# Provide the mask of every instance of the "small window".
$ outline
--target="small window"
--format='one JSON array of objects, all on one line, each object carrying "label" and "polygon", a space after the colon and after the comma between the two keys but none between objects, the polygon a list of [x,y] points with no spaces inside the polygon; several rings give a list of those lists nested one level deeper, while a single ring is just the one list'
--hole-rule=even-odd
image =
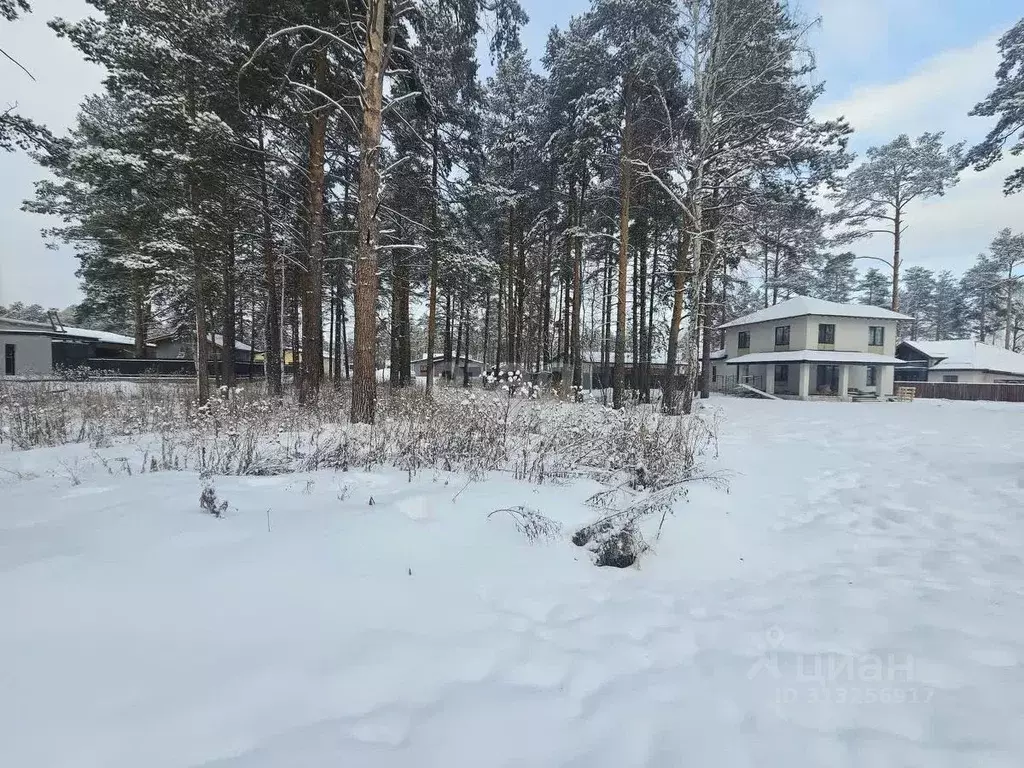
[{"label": "small window", "polygon": [[818,344],[835,344],[835,324],[819,324],[818,329]]},{"label": "small window", "polygon": [[885,330],[883,326],[869,326],[869,346],[884,346],[884,332]]},{"label": "small window", "polygon": [[866,386],[872,387],[877,385],[877,366],[868,366],[866,370]]},{"label": "small window", "polygon": [[774,380],[776,384],[787,384],[788,382],[789,365],[776,365],[774,369]]},{"label": "small window", "polygon": [[713,365],[712,364],[711,371],[711,378],[712,382],[716,382],[717,380],[717,369],[718,368]]},{"label": "small window", "polygon": [[942,378],[943,383],[958,383],[958,375],[943,375]]},{"label": "small window", "polygon": [[16,371],[16,365],[15,354],[16,346],[13,344],[6,344],[4,357],[5,359],[5,375],[10,376],[14,376]]},{"label": "small window", "polygon": [[775,328],[775,346],[789,346],[790,342],[790,326],[780,326]]},{"label": "small window", "polygon": [[749,349],[750,345],[750,336],[749,332],[745,331],[738,332],[738,347],[741,349]]}]

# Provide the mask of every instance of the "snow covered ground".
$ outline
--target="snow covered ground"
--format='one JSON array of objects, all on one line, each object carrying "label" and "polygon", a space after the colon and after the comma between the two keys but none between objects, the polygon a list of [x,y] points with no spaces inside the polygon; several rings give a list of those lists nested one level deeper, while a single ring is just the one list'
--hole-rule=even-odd
[{"label": "snow covered ground", "polygon": [[[113,474],[83,445],[0,455],[0,766],[270,768],[484,766],[873,766],[1019,766],[1024,741],[1024,408],[984,403],[840,404],[714,399],[724,418],[716,468],[729,474],[729,490],[696,485],[638,569],[597,569],[567,535],[596,514],[581,503],[595,486],[540,487],[497,478],[472,485],[453,475],[338,472],[216,479],[217,493],[231,505],[224,520],[198,512],[199,481],[194,473]],[[529,505],[564,523],[566,536],[530,545],[495,508]],[[99,452],[111,461],[136,454],[122,445]]]}]

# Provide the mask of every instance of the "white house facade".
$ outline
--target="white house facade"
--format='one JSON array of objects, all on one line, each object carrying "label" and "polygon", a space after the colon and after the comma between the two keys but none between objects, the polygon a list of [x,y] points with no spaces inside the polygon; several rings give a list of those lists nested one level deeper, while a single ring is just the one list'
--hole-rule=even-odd
[{"label": "white house facade", "polygon": [[890,396],[893,392],[895,367],[900,361],[895,357],[897,321],[912,319],[887,309],[864,305],[844,304],[799,296],[723,324],[725,346],[713,358],[712,378],[727,377],[770,394],[807,399],[814,396],[848,399],[855,395]]}]

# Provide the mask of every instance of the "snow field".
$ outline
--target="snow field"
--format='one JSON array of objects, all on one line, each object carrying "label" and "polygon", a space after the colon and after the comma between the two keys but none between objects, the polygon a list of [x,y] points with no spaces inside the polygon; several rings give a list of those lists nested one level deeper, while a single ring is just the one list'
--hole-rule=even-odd
[{"label": "snow field", "polygon": [[[216,491],[231,507],[220,521],[198,511],[199,482],[196,473],[109,474],[83,445],[0,455],[0,727],[0,764],[22,766],[433,766],[1017,766],[1024,749],[1019,723],[1024,704],[1024,410],[980,403],[845,404],[722,400],[708,406],[723,411],[717,469],[729,475],[729,490],[697,484],[665,524],[664,535],[636,569],[598,569],[567,538],[600,514],[583,503],[597,483],[535,486],[497,476],[476,484],[449,473],[339,472],[216,478]],[[496,508],[527,504],[562,523],[561,538],[530,544]],[[101,449],[109,461],[133,447]]]}]

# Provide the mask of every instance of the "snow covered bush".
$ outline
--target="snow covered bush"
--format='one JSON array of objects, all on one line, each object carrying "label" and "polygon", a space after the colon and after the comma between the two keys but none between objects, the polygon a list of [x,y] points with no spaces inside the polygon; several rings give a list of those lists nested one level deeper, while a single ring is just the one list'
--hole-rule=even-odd
[{"label": "snow covered bush", "polygon": [[229,505],[227,501],[218,499],[214,484],[212,472],[205,471],[200,475],[201,491],[199,500],[200,508],[206,512],[218,518],[222,517],[227,510]]},{"label": "snow covered bush", "polygon": [[557,538],[561,532],[561,525],[534,509],[520,505],[515,507],[498,509],[493,511],[488,515],[488,520],[499,514],[511,518],[517,531],[522,534],[532,543],[547,539]]},{"label": "snow covered bush", "polygon": [[[685,494],[686,483],[705,476],[700,457],[716,448],[715,411],[687,417],[667,416],[639,404],[615,411],[593,402],[579,403],[541,395],[540,387],[524,381],[518,370],[495,376],[490,389],[439,389],[430,397],[418,389],[381,391],[376,424],[350,424],[347,392],[324,392],[315,404],[300,405],[291,397],[269,398],[258,385],[222,390],[201,406],[189,385],[67,381],[58,385],[23,384],[0,388],[0,440],[18,449],[78,442],[98,448],[127,443],[140,454],[131,460],[139,472],[197,470],[204,479],[199,505],[212,514],[222,514],[225,504],[217,498],[211,479],[218,475],[270,475],[330,468],[335,470],[397,468],[412,477],[425,471],[458,473],[473,481],[498,472],[536,484],[562,483],[585,477],[604,486],[589,501],[600,514],[598,521],[577,531],[577,538],[593,551],[595,562],[604,565],[632,564],[648,548],[643,535],[654,541],[667,514]],[[501,510],[530,539],[552,535],[542,515],[523,506]],[[133,471],[127,458],[120,457],[111,466]]]}]

